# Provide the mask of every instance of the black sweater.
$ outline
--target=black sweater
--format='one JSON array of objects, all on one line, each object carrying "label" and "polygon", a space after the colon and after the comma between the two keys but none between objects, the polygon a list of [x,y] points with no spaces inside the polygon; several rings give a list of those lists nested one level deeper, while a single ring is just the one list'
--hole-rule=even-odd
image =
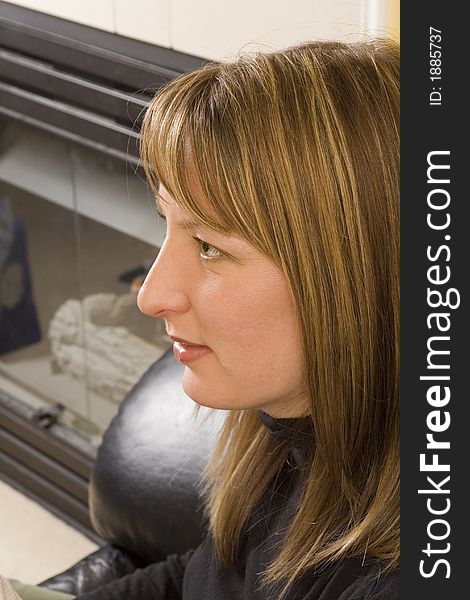
[{"label": "black sweater", "polygon": [[[309,419],[275,419],[260,411],[260,418],[273,437],[290,446],[292,454],[281,471],[268,488],[245,526],[236,563],[233,567],[226,569],[220,567],[216,561],[213,540],[209,534],[198,548],[181,556],[173,555],[163,561],[138,570],[132,574],[100,588],[94,592],[79,596],[78,600],[278,600],[279,588],[259,589],[260,574],[273,559],[276,553],[282,534],[294,513],[300,490],[300,476],[305,445],[313,442]],[[297,580],[288,594],[286,600],[399,600],[399,572],[381,574],[381,565],[378,561],[365,557],[348,559],[327,569],[316,572],[312,570]]]}]

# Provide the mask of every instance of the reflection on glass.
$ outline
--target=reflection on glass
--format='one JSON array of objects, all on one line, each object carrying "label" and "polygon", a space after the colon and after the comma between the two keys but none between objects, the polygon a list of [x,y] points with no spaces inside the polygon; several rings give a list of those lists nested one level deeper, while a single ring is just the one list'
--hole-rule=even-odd
[{"label": "reflection on glass", "polygon": [[144,276],[157,252],[162,235],[161,225],[153,217],[146,186],[124,163],[67,143],[35,129],[11,124],[6,132],[9,142],[0,144],[0,390],[35,409],[61,404],[65,407],[60,421],[97,443],[126,394],[170,345],[161,323],[140,314],[136,304],[136,295]]}]

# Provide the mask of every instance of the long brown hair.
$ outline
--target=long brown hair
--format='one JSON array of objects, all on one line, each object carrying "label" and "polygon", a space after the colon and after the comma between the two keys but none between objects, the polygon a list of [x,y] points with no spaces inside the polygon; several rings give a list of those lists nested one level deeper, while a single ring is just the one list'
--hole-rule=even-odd
[{"label": "long brown hair", "polygon": [[[303,344],[303,374],[316,438],[307,460],[307,474],[300,503],[275,560],[265,572],[264,583],[285,580],[287,587],[306,570],[351,556],[367,555],[381,559],[387,568],[396,568],[399,558],[399,46],[391,40],[380,39],[357,43],[319,42],[303,44],[283,51],[243,56],[233,63],[211,64],[177,79],[158,92],[147,111],[142,130],[141,155],[149,180],[156,187],[160,181],[181,206],[210,227],[242,236],[279,265],[288,281],[298,316]],[[219,558],[225,566],[234,560],[242,527],[265,487],[286,460],[286,450],[278,449],[253,410],[231,411],[206,474],[207,513]],[[189,176],[189,162],[200,183],[210,209],[203,211],[193,196]]]}]

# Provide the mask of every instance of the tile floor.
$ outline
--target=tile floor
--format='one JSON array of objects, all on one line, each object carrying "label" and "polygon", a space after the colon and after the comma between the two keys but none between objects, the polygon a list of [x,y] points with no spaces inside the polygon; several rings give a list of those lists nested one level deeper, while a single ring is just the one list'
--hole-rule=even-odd
[{"label": "tile floor", "polygon": [[32,584],[36,584],[64,570],[91,552],[97,549],[97,545],[75,529],[30,499],[0,480],[0,574]]}]

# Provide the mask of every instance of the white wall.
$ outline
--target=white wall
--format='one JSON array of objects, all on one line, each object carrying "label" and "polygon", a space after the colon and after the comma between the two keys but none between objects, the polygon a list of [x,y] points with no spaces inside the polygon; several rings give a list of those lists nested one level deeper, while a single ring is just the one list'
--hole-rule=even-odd
[{"label": "white wall", "polygon": [[390,33],[389,0],[121,0],[7,0],[12,3],[140,40],[168,47],[202,57],[219,59],[231,57],[242,48],[278,48],[311,39],[341,39],[353,41],[363,34],[384,35]]}]

